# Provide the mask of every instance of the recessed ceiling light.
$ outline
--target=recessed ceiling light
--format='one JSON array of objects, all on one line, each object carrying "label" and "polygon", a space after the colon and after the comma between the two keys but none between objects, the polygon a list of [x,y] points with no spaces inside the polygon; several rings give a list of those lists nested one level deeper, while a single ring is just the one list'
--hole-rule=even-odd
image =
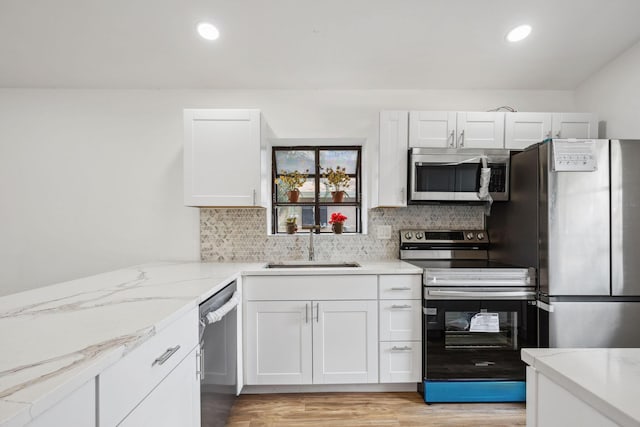
[{"label": "recessed ceiling light", "polygon": [[520,25],[511,30],[507,35],[506,38],[509,42],[517,42],[522,40],[529,36],[531,32],[532,28],[530,25]]},{"label": "recessed ceiling light", "polygon": [[197,30],[201,37],[207,40],[213,41],[219,38],[219,30],[215,26],[210,23],[206,22],[198,23]]}]

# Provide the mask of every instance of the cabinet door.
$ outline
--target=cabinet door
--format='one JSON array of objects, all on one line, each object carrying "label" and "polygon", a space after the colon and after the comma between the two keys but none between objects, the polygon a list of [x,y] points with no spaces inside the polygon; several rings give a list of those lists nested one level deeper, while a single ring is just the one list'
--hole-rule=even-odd
[{"label": "cabinet door", "polygon": [[366,383],[378,383],[378,329],[377,301],[313,301],[314,320],[313,327],[313,384]]},{"label": "cabinet door", "polygon": [[552,117],[552,113],[539,113],[518,112],[514,113],[506,113],[505,118],[505,148],[510,149],[522,149],[551,137],[552,131],[551,127]]},{"label": "cabinet door", "polygon": [[408,111],[381,111],[380,116],[380,122],[378,182],[378,206],[393,207],[407,207],[406,193],[408,152]]},{"label": "cabinet door", "polygon": [[93,427],[97,426],[96,413],[96,384],[94,378],[86,383],[61,401],[27,424],[28,427],[41,427],[62,426],[85,427]]},{"label": "cabinet door", "polygon": [[409,114],[409,147],[440,148],[454,148],[456,135],[456,112],[422,111],[411,111]]},{"label": "cabinet door", "polygon": [[413,341],[421,339],[421,329],[422,300],[385,300],[380,302],[380,341]]},{"label": "cabinet door", "polygon": [[552,124],[552,130],[553,138],[560,138],[564,139],[569,138],[585,139],[596,138],[598,137],[598,130],[597,117],[591,113],[553,113]]},{"label": "cabinet door", "polygon": [[457,115],[457,148],[504,148],[504,121],[505,115],[501,112],[459,112]]},{"label": "cabinet door", "polygon": [[302,384],[312,384],[312,341],[311,324],[312,318],[311,301],[249,301],[246,305],[246,381],[247,385]]},{"label": "cabinet door", "polygon": [[395,383],[418,382],[421,380],[422,369],[421,365],[422,353],[422,341],[409,341],[405,342],[380,342],[380,383]]},{"label": "cabinet door", "polygon": [[141,426],[168,427],[180,426],[195,427],[200,425],[200,384],[197,371],[196,347],[174,369],[119,425],[123,427],[137,427]]},{"label": "cabinet door", "polygon": [[261,150],[260,127],[260,112],[256,110],[200,110],[186,109],[184,113],[184,192],[185,206],[256,206],[260,198]]}]

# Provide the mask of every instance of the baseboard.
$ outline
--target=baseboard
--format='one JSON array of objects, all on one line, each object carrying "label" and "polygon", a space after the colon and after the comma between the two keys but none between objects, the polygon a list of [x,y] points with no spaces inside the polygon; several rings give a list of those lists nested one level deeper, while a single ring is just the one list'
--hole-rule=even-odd
[{"label": "baseboard", "polygon": [[314,393],[337,392],[417,392],[417,383],[394,383],[392,384],[328,384],[306,385],[245,385],[240,394],[262,394],[285,393]]}]

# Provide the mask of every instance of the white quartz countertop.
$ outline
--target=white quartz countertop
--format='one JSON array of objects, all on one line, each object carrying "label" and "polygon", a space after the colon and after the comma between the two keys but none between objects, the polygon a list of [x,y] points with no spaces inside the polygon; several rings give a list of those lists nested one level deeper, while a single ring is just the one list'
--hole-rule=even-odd
[{"label": "white quartz countertop", "polygon": [[6,296],[0,299],[0,427],[22,426],[41,414],[179,317],[197,306],[228,283],[242,275],[261,274],[265,275],[312,274],[420,274],[421,269],[401,261],[362,262],[360,268],[264,269],[265,263],[236,263],[164,262],[141,265]]},{"label": "white quartz countertop", "polygon": [[610,349],[522,349],[522,360],[603,414],[622,426],[640,426],[640,406],[638,402],[638,388],[640,384],[640,348],[624,349],[614,348]]}]

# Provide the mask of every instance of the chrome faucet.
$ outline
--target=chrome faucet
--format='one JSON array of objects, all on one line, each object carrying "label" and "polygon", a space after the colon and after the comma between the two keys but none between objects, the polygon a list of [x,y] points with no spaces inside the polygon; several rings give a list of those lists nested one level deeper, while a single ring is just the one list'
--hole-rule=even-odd
[{"label": "chrome faucet", "polygon": [[315,259],[314,246],[313,241],[314,241],[313,237],[315,233],[315,230],[319,230],[322,228],[318,225],[302,225],[302,229],[310,230],[309,231],[310,238],[309,241],[309,247],[308,254],[309,252],[308,260],[310,261],[314,261]]}]

